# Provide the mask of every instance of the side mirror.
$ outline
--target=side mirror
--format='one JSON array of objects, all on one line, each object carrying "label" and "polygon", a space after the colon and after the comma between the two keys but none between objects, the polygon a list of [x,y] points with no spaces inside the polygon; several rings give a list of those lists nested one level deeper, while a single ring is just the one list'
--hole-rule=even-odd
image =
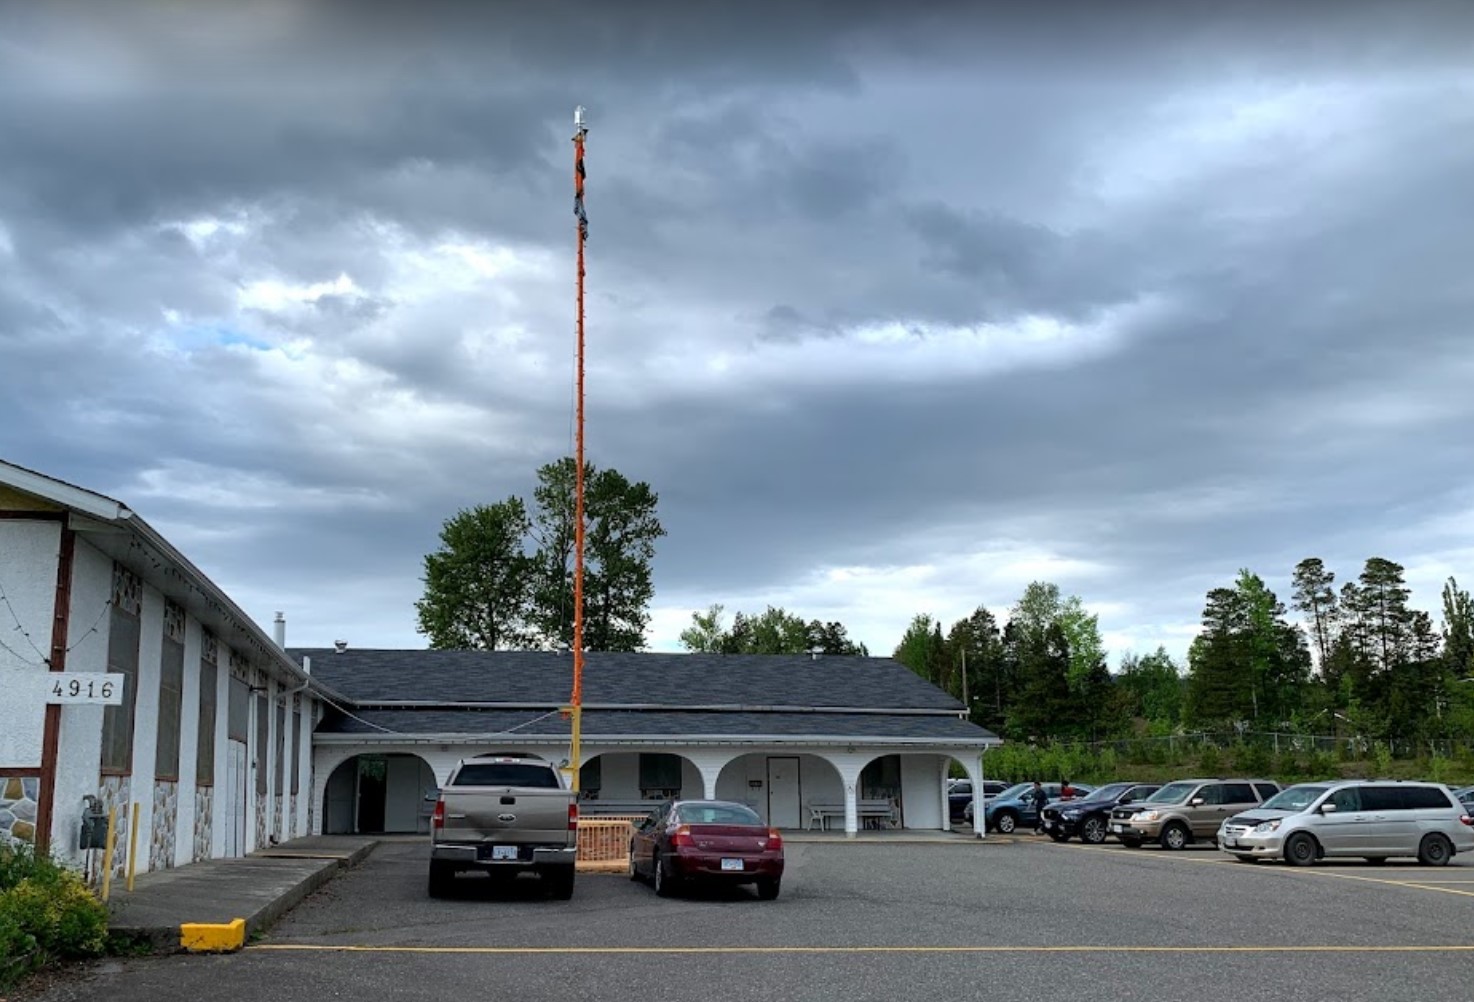
[{"label": "side mirror", "polygon": [[1118,802],[1121,805],[1126,805],[1134,802],[1135,799],[1132,795],[1128,794],[1122,797]]},{"label": "side mirror", "polygon": [[1338,809],[1336,804],[1332,802],[1326,802],[1321,805],[1319,809],[1321,813],[1326,814],[1335,813]]},{"label": "side mirror", "polygon": [[1189,805],[1194,807],[1201,806],[1205,803],[1205,798],[1201,797],[1195,797],[1190,800]]}]

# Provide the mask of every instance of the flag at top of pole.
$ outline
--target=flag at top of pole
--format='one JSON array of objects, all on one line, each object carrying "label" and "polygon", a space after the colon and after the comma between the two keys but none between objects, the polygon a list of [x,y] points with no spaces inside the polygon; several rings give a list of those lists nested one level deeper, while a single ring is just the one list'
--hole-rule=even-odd
[{"label": "flag at top of pole", "polygon": [[583,186],[585,175],[583,156],[583,141],[588,131],[585,121],[585,110],[583,106],[577,106],[574,113],[576,153],[575,164],[575,198],[574,213],[578,220],[580,238],[586,241],[588,233],[588,224],[583,198]]}]

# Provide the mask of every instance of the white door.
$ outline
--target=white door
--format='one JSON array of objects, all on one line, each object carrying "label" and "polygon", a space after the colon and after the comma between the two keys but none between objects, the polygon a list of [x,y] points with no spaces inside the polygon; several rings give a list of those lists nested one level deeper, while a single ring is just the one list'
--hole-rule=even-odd
[{"label": "white door", "polygon": [[247,748],[246,743],[232,740],[227,742],[226,796],[222,805],[224,809],[225,840],[224,853],[227,857],[239,857],[244,855],[245,849],[247,770]]},{"label": "white door", "polygon": [[421,776],[422,761],[418,757],[390,755],[386,760],[385,809],[384,831],[398,833],[414,833],[417,828],[420,801],[423,795]]},{"label": "white door", "polygon": [[799,761],[798,757],[768,757],[767,762],[768,811],[768,824],[782,828],[798,828],[800,824],[800,810]]}]

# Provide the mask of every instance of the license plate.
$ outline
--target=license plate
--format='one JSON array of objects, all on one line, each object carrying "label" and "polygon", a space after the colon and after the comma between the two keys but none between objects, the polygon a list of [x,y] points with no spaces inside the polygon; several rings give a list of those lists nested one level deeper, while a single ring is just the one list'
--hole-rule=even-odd
[{"label": "license plate", "polygon": [[743,868],[743,859],[723,858],[720,863],[721,869],[725,871],[741,871]]},{"label": "license plate", "polygon": [[492,861],[517,860],[519,855],[518,851],[519,847],[515,845],[493,845],[491,854]]}]

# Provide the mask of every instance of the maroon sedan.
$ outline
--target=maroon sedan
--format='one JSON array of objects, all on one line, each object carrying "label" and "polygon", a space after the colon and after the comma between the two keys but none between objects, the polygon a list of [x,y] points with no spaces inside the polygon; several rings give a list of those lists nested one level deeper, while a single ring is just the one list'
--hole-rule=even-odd
[{"label": "maroon sedan", "polygon": [[783,842],[778,830],[765,824],[753,810],[739,803],[708,800],[673,801],[652,814],[636,830],[631,839],[629,873],[631,880],[651,879],[659,896],[669,896],[688,883],[755,884],[759,899],[772,900],[778,896],[784,867]]}]

